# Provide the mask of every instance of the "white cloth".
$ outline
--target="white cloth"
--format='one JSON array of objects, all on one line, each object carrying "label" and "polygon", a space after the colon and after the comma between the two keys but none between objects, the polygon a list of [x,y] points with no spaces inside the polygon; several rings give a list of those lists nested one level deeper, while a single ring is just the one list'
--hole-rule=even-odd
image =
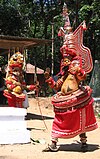
[{"label": "white cloth", "polygon": [[25,95],[25,100],[23,102],[23,106],[24,108],[28,108],[29,107],[28,96],[26,90],[23,91],[23,92]]}]

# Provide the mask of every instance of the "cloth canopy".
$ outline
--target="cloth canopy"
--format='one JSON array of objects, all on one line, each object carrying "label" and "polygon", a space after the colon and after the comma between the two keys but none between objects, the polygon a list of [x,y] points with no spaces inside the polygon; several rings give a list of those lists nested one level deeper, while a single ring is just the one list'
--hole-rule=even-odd
[{"label": "cloth canopy", "polygon": [[38,74],[43,74],[44,72],[44,70],[34,66],[35,65],[33,65],[29,63],[27,64],[26,65],[26,73],[35,74],[35,73]]}]

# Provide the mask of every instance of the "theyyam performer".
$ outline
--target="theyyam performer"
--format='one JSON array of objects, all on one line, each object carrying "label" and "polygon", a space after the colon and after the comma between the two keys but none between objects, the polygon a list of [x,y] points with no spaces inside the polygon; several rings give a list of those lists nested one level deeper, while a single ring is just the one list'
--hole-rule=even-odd
[{"label": "theyyam performer", "polygon": [[18,51],[12,55],[9,60],[8,65],[7,74],[5,80],[6,85],[6,89],[4,91],[4,96],[7,97],[8,101],[8,105],[11,107],[27,108],[28,106],[27,92],[25,91],[30,90],[30,91],[33,90],[38,89],[38,85],[26,85],[24,78],[23,67],[24,61],[24,57],[22,53]]},{"label": "theyyam performer", "polygon": [[82,151],[86,151],[88,147],[87,143],[87,139],[86,132],[88,132],[94,130],[98,127],[95,116],[93,108],[93,106],[92,89],[87,85],[83,84],[86,79],[86,75],[92,70],[93,66],[91,54],[90,49],[84,46],[83,43],[83,31],[87,29],[86,28],[85,21],[79,25],[79,27],[74,31],[72,31],[72,26],[71,28],[70,24],[67,7],[64,4],[63,11],[63,15],[65,19],[65,24],[63,28],[61,27],[58,33],[58,36],[63,36],[63,44],[61,48],[60,49],[62,56],[60,71],[57,75],[59,80],[55,81],[53,77],[50,76],[50,72],[46,69],[44,76],[45,74],[46,81],[51,88],[56,90],[57,92],[51,99],[53,106],[55,115],[52,126],[51,137],[51,142],[44,151],[58,151],[57,142],[58,142],[58,138],[63,138],[67,139],[72,138],[78,135],[79,135],[81,143],[81,147]]}]

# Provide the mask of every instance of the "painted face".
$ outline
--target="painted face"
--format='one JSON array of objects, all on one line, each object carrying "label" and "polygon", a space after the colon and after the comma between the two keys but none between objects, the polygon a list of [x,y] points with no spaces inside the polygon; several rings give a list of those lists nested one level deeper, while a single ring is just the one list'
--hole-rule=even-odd
[{"label": "painted face", "polygon": [[16,53],[13,55],[12,56],[10,59],[9,64],[17,64],[18,63],[23,64],[23,55],[19,52],[17,53]]},{"label": "painted face", "polygon": [[66,66],[70,65],[71,62],[69,58],[65,57],[63,61],[64,66]]}]

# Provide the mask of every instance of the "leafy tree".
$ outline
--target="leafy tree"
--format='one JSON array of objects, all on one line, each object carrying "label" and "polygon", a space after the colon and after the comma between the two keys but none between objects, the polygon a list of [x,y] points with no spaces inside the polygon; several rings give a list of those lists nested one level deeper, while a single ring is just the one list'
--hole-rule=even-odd
[{"label": "leafy tree", "polygon": [[[27,0],[1,0],[0,3],[0,30],[1,34],[10,35],[25,36],[29,37],[40,38],[51,39],[52,37],[52,23],[54,23],[54,74],[58,73],[60,61],[60,55],[59,51],[61,43],[61,39],[57,37],[58,31],[60,26],[63,26],[63,20],[61,15],[64,2],[66,2],[68,6],[69,11],[69,15],[71,23],[74,29],[84,20],[86,20],[86,22],[88,29],[85,33],[84,36],[84,44],[90,48],[92,52],[93,60],[98,59],[99,57],[99,52],[100,48],[99,41],[100,28],[99,30],[100,16],[100,3],[96,0],[69,0],[31,0],[33,1]],[[29,58],[31,63],[33,64],[34,62],[34,58],[35,58],[37,66],[38,66],[44,69],[49,66],[51,67],[51,45],[49,46],[42,46],[44,47],[39,46],[28,51]]]},{"label": "leafy tree", "polygon": [[0,67],[2,67],[2,65],[6,64],[6,61],[4,57],[2,56],[0,56]]},{"label": "leafy tree", "polygon": [[21,36],[25,30],[25,24],[23,20],[23,18],[19,13],[17,9],[10,5],[6,4],[4,5],[0,5],[0,34],[9,35],[17,36]]},{"label": "leafy tree", "polygon": [[[100,43],[99,39],[100,31],[99,27],[100,21],[100,2],[99,4],[98,0],[91,0],[91,1],[89,0],[84,6],[83,4],[80,10],[79,15],[80,20],[81,20],[85,19],[88,25],[88,28],[86,37],[87,41],[87,45],[88,45],[92,52],[93,60],[98,59],[99,57],[99,53],[100,47],[99,43]],[[96,45],[97,44],[99,45]]]}]

